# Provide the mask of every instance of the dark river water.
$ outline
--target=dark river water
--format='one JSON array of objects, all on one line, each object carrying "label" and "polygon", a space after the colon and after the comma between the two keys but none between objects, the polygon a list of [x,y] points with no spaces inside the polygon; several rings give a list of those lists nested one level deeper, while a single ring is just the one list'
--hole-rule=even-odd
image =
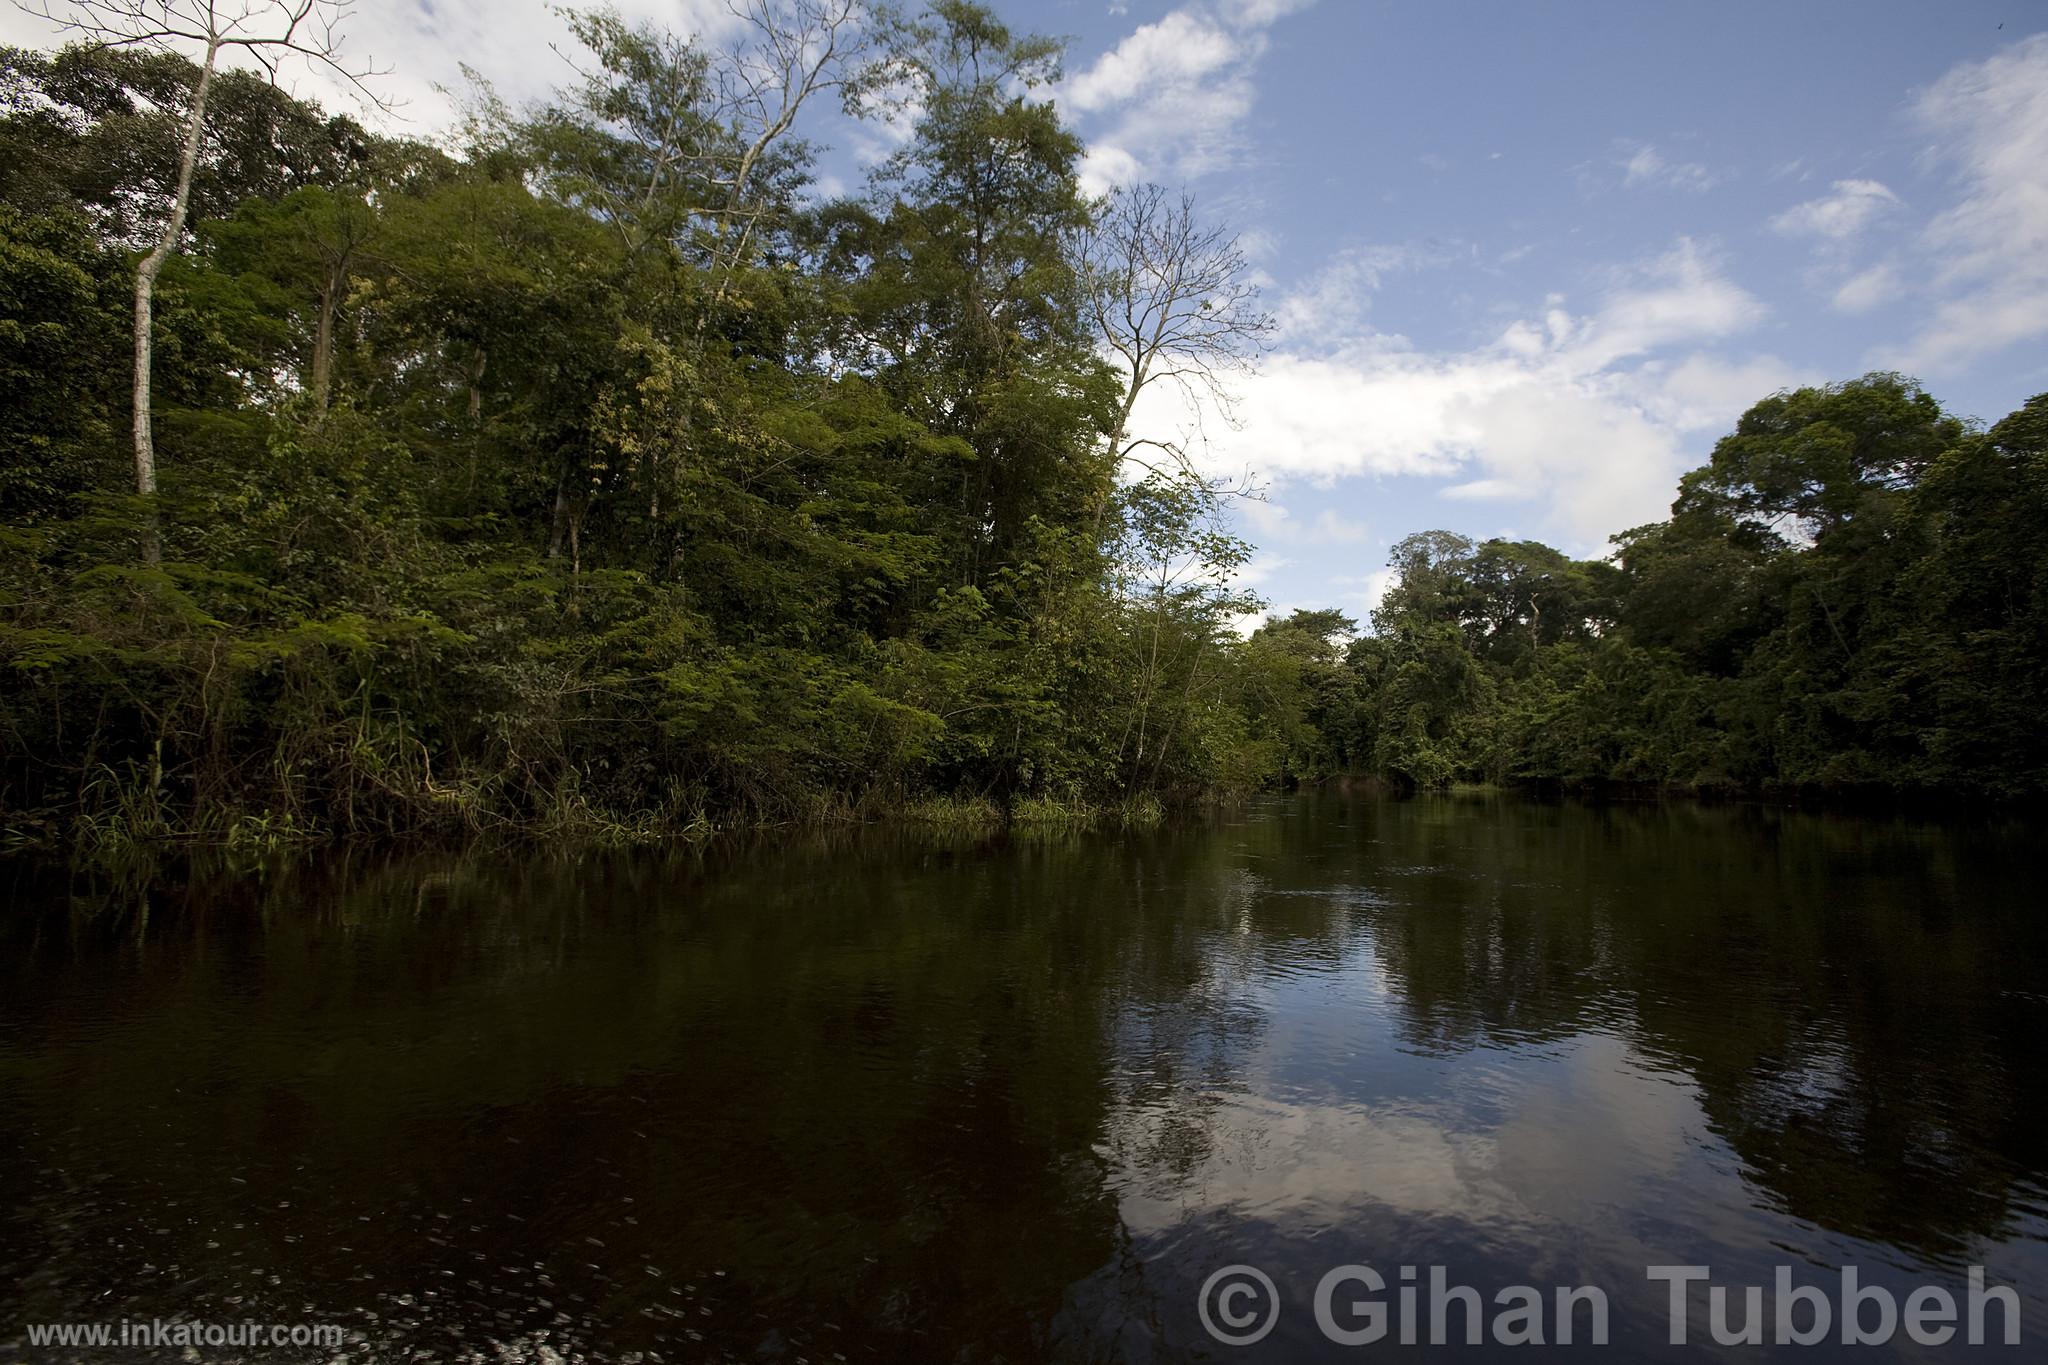
[{"label": "dark river water", "polygon": [[[33,1345],[31,1325],[137,1320],[342,1324],[347,1341],[331,1351],[202,1350],[196,1359],[405,1360],[1157,1361],[1406,1358],[2048,1359],[2048,932],[2039,837],[2018,824],[1962,827],[1742,808],[1607,807],[1327,793],[1274,800],[1195,829],[956,844],[884,834],[726,855],[331,855],[294,868],[137,886],[9,870],[0,936],[0,1359],[122,1360],[150,1351]],[[1965,1334],[1971,1267],[2019,1302],[2019,1347],[1927,1344],[1772,1346],[1778,1270],[1840,1305],[1843,1266],[1899,1303],[1926,1286],[1951,1296]],[[1749,1286],[1761,1286],[1761,1346],[1713,1344],[1708,1283],[1690,1289],[1687,1348],[1670,1346],[1669,1288],[1651,1266],[1706,1266],[1739,1330]],[[1546,1349],[1501,1344],[1498,1294],[1537,1290]],[[1445,1298],[1446,1346],[1428,1347],[1432,1267],[1483,1299],[1481,1344],[1468,1342],[1466,1300]],[[1592,1306],[1575,1300],[1576,1344],[1558,1347],[1557,1288],[1602,1290],[1610,1345],[1591,1349]],[[1333,1342],[1316,1310],[1353,1332],[1379,1313],[1388,1338],[1362,1349]],[[1414,1348],[1400,1348],[1400,1266],[1415,1266]],[[1222,1345],[1204,1322],[1238,1334],[1278,1313],[1257,1345]],[[1371,1266],[1385,1292],[1354,1278],[1319,1296],[1329,1271]],[[2004,1343],[2006,1303],[1979,1303],[1985,1338]]]}]

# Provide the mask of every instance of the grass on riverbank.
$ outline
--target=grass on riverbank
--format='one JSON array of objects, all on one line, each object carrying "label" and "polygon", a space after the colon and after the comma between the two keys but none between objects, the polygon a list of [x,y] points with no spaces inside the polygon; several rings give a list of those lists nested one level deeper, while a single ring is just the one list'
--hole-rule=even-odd
[{"label": "grass on riverbank", "polygon": [[154,851],[218,851],[236,855],[264,855],[331,843],[500,840],[613,848],[700,844],[718,836],[885,825],[981,837],[1003,831],[1048,835],[1103,829],[1153,828],[1164,822],[1167,808],[1151,793],[1102,804],[1071,798],[1023,797],[1006,807],[986,796],[901,796],[828,794],[777,812],[713,811],[689,793],[678,793],[664,806],[624,812],[604,811],[576,792],[559,792],[540,809],[516,819],[499,809],[489,792],[460,784],[439,786],[432,803],[415,803],[407,812],[414,819],[371,827],[323,823],[305,808],[248,808],[213,803],[188,812],[165,798],[161,784],[151,774],[105,774],[87,790],[89,810],[73,817],[18,815],[0,831],[0,852],[70,854],[88,862],[118,862]]},{"label": "grass on riverbank", "polygon": [[1153,828],[1165,821],[1165,808],[1155,796],[1147,793],[1110,804],[1036,797],[1020,798],[1007,810],[988,797],[927,797],[909,803],[899,814],[905,822],[948,831],[987,833],[1002,829],[1034,833],[1062,833],[1104,828]]}]

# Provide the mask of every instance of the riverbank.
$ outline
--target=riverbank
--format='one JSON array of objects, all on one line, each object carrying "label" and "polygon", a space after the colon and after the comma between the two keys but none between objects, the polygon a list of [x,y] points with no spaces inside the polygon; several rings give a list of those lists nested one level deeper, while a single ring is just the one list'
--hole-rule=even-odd
[{"label": "riverbank", "polygon": [[1026,796],[1004,804],[985,796],[933,796],[823,800],[778,819],[734,810],[715,817],[699,809],[608,814],[581,803],[563,802],[530,822],[498,817],[457,799],[417,824],[365,831],[324,827],[287,810],[212,809],[183,821],[154,802],[124,802],[108,811],[68,821],[54,816],[0,825],[0,852],[112,862],[153,851],[262,855],[338,844],[404,845],[479,842],[504,846],[562,844],[601,849],[703,844],[720,837],[746,837],[881,825],[979,836],[1005,830],[1046,833],[1157,828],[1177,810],[1202,810],[1235,804],[1221,798],[1170,808],[1149,792],[1117,801],[1100,803]]}]

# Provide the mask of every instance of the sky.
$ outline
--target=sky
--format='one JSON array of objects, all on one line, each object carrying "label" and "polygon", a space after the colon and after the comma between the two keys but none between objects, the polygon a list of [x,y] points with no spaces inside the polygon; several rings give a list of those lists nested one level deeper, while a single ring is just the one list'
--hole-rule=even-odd
[{"label": "sky", "polygon": [[[1012,27],[1070,38],[1065,78],[1050,94],[1091,148],[1082,172],[1091,189],[1144,180],[1192,190],[1204,215],[1240,235],[1278,329],[1256,372],[1236,379],[1235,423],[1206,416],[1193,447],[1205,469],[1254,479],[1264,498],[1234,500],[1236,525],[1257,548],[1245,578],[1278,612],[1333,605],[1362,617],[1385,588],[1391,543],[1418,529],[1540,539],[1582,557],[1605,554],[1609,535],[1666,516],[1676,483],[1752,403],[1777,389],[1895,368],[1917,377],[1955,413],[1993,421],[2048,386],[2048,7],[2039,0],[1726,0],[1678,5],[1624,0],[1518,3],[1495,0],[995,0]],[[350,49],[393,68],[383,82],[414,133],[445,127],[465,62],[517,104],[569,78],[563,22],[538,0],[361,0],[348,22]],[[853,188],[892,136],[821,109],[811,127],[825,189]],[[620,0],[624,14],[715,37],[729,19],[720,0]],[[1178,400],[1160,393],[1139,408],[1142,433],[1168,437],[1198,429]],[[0,9],[0,40],[49,43],[46,25]],[[327,94],[309,73],[300,93]]]}]

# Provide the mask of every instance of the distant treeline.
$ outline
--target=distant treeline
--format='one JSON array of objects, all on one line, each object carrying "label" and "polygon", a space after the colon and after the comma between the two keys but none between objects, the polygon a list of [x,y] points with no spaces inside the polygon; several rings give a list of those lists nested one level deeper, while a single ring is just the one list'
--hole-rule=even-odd
[{"label": "distant treeline", "polygon": [[[1137,390],[1169,369],[1214,377],[1255,349],[1261,329],[1234,250],[1154,191],[1091,203],[1077,183],[1081,144],[1033,93],[1054,75],[1059,49],[948,0],[807,84],[734,91],[750,64],[601,14],[576,19],[590,75],[544,107],[514,112],[479,88],[453,149],[382,137],[232,70],[213,79],[185,232],[155,288],[154,492],[138,487],[130,435],[135,265],[169,220],[196,74],[181,56],[120,49],[0,53],[0,816],[16,840],[281,839],[324,833],[504,828],[656,835],[733,820],[789,821],[965,798],[983,809],[1156,809],[1344,771],[1404,780],[2039,793],[2048,777],[2041,723],[2048,619],[2048,403],[1974,432],[1896,376],[1767,398],[1683,485],[1671,521],[1620,536],[1614,562],[1573,562],[1542,546],[1412,536],[1370,635],[1336,612],[1298,613],[1239,640],[1232,623],[1258,604],[1231,584],[1248,550],[1186,461],[1127,430]],[[814,194],[808,150],[779,113],[822,89],[910,131],[857,197]]]},{"label": "distant treeline", "polygon": [[1752,406],[1704,466],[1683,477],[1671,519],[1616,536],[1610,561],[1576,562],[1543,545],[1428,532],[1400,542],[1391,561],[1400,578],[1374,615],[1374,633],[1342,647],[1334,613],[1303,613],[1262,629],[1258,640],[1287,640],[1302,663],[1300,736],[1290,744],[1290,771],[1376,771],[1426,785],[1457,781],[1778,793],[1950,793],[2011,799],[2048,792],[2048,396],[2038,397],[1985,432],[1952,418],[1910,380],[1878,373],[1851,382],[1776,395]]}]

